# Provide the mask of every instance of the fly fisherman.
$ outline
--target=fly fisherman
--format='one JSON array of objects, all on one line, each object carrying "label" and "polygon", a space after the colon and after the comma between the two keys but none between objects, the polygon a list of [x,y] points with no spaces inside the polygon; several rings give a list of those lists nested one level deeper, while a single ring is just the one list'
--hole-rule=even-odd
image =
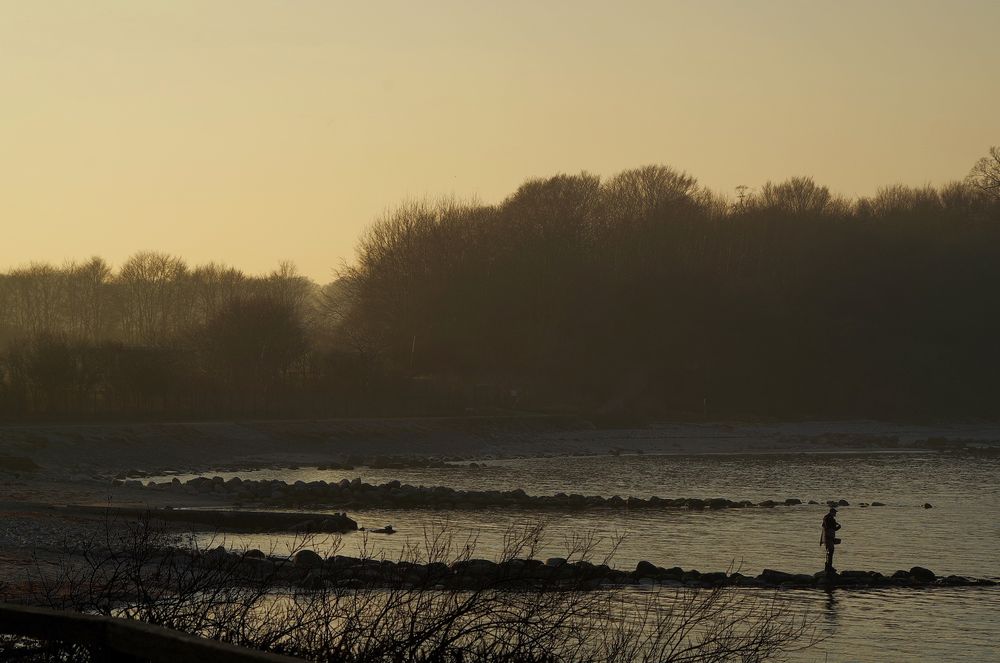
[{"label": "fly fisherman", "polygon": [[823,518],[820,545],[825,545],[827,554],[826,559],[825,571],[829,576],[837,572],[833,565],[833,557],[836,544],[840,543],[840,539],[836,537],[836,533],[841,527],[836,518],[837,508],[831,507],[829,513]]}]

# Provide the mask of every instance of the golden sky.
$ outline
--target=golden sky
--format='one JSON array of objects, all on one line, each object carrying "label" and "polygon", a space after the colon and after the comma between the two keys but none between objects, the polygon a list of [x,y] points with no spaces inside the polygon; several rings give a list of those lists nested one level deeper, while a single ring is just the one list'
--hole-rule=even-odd
[{"label": "golden sky", "polygon": [[881,185],[939,183],[961,178],[1000,136],[1000,0],[774,0],[542,1],[126,0],[0,0],[0,270],[34,260],[57,262],[98,254],[117,264],[139,249],[178,253],[192,263],[223,261],[253,272],[269,271],[285,258],[322,283],[351,255],[360,230],[387,207],[409,198],[452,194],[497,202],[528,177],[586,170],[603,175],[649,163],[665,163],[686,170],[717,191],[805,174],[845,195],[870,194]]}]

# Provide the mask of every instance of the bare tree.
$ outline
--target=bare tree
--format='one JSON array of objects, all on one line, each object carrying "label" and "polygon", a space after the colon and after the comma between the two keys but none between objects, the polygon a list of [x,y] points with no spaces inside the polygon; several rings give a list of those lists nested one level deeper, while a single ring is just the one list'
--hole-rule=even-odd
[{"label": "bare tree", "polygon": [[994,146],[989,149],[988,155],[978,160],[971,170],[967,177],[967,181],[978,189],[994,199],[1000,199],[1000,146]]},{"label": "bare tree", "polygon": [[123,324],[126,340],[145,345],[154,345],[168,336],[180,326],[179,320],[188,318],[189,310],[183,305],[180,295],[180,279],[187,274],[187,266],[180,258],[153,252],[141,252],[126,260],[117,278],[123,293]]}]

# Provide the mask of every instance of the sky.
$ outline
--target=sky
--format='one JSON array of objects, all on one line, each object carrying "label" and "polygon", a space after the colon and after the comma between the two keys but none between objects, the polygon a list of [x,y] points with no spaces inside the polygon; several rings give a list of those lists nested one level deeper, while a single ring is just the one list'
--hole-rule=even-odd
[{"label": "sky", "polygon": [[197,264],[215,260],[262,274],[291,259],[307,277],[326,283],[351,259],[359,233],[387,209],[409,199],[450,196],[497,203],[530,177],[587,171],[604,176],[649,163],[668,163],[722,193],[804,174],[846,196],[867,195],[888,184],[939,184],[962,178],[991,145],[1000,144],[1000,3],[995,0],[750,0],[548,1],[122,0],[0,0],[0,270],[38,260],[56,263],[100,254],[116,266],[140,249],[167,252]]}]

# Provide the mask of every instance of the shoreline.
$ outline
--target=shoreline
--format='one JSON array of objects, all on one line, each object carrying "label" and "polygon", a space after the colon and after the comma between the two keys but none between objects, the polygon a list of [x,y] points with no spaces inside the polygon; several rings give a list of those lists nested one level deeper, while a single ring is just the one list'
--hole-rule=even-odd
[{"label": "shoreline", "polygon": [[[632,455],[731,455],[935,453],[968,441],[994,452],[1000,448],[1000,426],[961,423],[943,427],[909,426],[871,422],[821,422],[770,424],[661,424],[640,429],[597,429],[583,420],[561,417],[468,417],[462,418],[135,424],[111,424],[0,426],[0,513],[8,526],[0,535],[0,558],[4,571],[0,580],[15,580],[32,562],[33,551],[40,548],[42,558],[51,557],[60,539],[96,531],[93,517],[56,508],[62,506],[97,509],[107,506],[113,489],[115,508],[136,509],[172,507],[177,510],[219,507],[235,496],[229,491],[192,494],[185,490],[138,490],[125,486],[114,490],[112,479],[148,478],[188,470],[194,473],[331,465],[352,457],[405,461],[435,459],[443,462],[540,457]],[[571,507],[560,498],[552,503],[553,508]],[[698,506],[711,510],[708,500]],[[937,447],[925,444],[936,439]]]},{"label": "shoreline", "polygon": [[149,474],[171,471],[205,472],[225,468],[246,470],[275,466],[311,466],[338,463],[359,455],[369,459],[381,456],[475,460],[518,457],[617,454],[724,455],[802,453],[843,453],[910,452],[947,449],[949,445],[971,444],[1000,451],[1000,424],[963,423],[933,426],[860,421],[760,424],[732,423],[658,424],[636,429],[598,429],[586,420],[572,417],[535,415],[531,416],[222,422],[0,425],[0,479],[11,474],[79,480],[99,474],[139,471]]}]

